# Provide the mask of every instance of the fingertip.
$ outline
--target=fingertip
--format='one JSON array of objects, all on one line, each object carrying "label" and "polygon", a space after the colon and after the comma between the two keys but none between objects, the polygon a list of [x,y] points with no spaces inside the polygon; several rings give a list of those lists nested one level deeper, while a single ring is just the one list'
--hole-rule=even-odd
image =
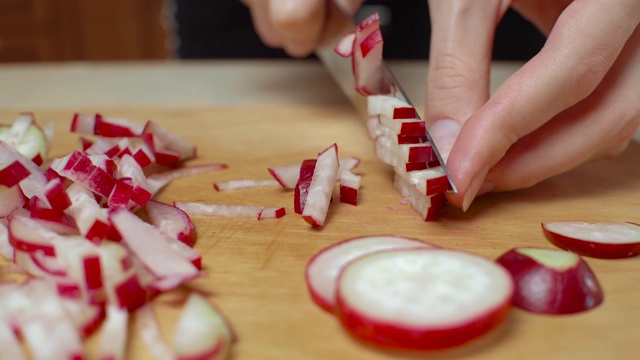
[{"label": "fingertip", "polygon": [[314,51],[322,31],[325,20],[326,5],[324,1],[318,0],[271,0],[270,7],[271,18],[274,26],[279,32],[283,40],[283,47],[291,56],[298,57],[306,56]]}]

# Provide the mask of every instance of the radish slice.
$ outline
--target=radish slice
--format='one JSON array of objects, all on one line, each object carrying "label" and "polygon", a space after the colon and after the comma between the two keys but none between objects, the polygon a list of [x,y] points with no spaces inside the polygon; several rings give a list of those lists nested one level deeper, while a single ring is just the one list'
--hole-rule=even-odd
[{"label": "radish slice", "polygon": [[337,313],[344,327],[356,338],[366,343],[386,348],[411,349],[437,349],[448,348],[468,342],[486,333],[500,324],[507,318],[514,289],[514,285],[510,275],[504,268],[489,260],[463,252],[439,249],[410,249],[385,251],[364,256],[350,263],[343,271],[339,279],[337,297]]},{"label": "radish slice", "polygon": [[542,227],[545,237],[553,244],[562,249],[574,252],[580,255],[590,257],[607,259],[624,258],[636,256],[640,254],[640,225],[626,222],[620,222],[608,223],[604,222],[592,223],[577,221],[557,222],[543,223]]},{"label": "radish slice", "polygon": [[602,303],[604,299],[603,291],[596,277],[587,264],[577,255],[566,251],[530,248],[515,248],[498,257],[497,262],[506,268],[511,274],[516,284],[516,289],[513,304],[525,310],[536,313],[555,314],[568,314],[586,311],[595,307]]},{"label": "radish slice", "polygon": [[151,200],[146,204],[145,209],[149,217],[152,224],[171,237],[180,241],[191,247],[194,246],[196,239],[196,229],[188,215],[182,210],[174,206],[157,201]]},{"label": "radish slice", "polygon": [[335,312],[335,300],[338,277],[343,268],[352,261],[362,256],[381,251],[395,249],[418,248],[436,248],[436,246],[416,239],[394,236],[364,236],[346,240],[335,244],[324,249],[315,255],[306,266],[305,277],[310,294],[315,303],[328,312]]},{"label": "radish slice", "polygon": [[220,312],[199,293],[191,292],[183,308],[182,313],[175,328],[173,338],[175,352],[178,360],[211,359],[225,359],[229,351],[230,346],[234,339],[230,326]]},{"label": "radish slice", "polygon": [[279,218],[285,215],[285,208],[281,207],[272,207],[254,206],[236,205],[214,204],[207,204],[195,202],[174,202],[175,206],[191,216],[213,216],[236,217],[250,217],[255,218],[258,220],[266,218]]},{"label": "radish slice", "polygon": [[155,359],[160,360],[173,360],[175,357],[169,346],[163,338],[154,310],[150,304],[146,304],[136,310],[134,314],[136,328],[148,349]]},{"label": "radish slice", "polygon": [[279,182],[275,180],[271,179],[263,180],[258,180],[242,179],[240,180],[233,180],[221,182],[217,182],[213,184],[215,190],[220,191],[225,191],[241,189],[259,187],[263,187],[278,186]]},{"label": "radish slice", "polygon": [[335,182],[336,183],[339,166],[337,145],[333,144],[318,155],[318,156],[312,179],[310,184],[305,206],[302,212],[302,218],[314,227],[319,228],[323,226],[326,218]]},{"label": "radish slice", "polygon": [[129,314],[127,310],[110,304],[106,309],[106,320],[102,326],[101,339],[101,343],[99,353],[99,360],[124,360],[127,341]]}]

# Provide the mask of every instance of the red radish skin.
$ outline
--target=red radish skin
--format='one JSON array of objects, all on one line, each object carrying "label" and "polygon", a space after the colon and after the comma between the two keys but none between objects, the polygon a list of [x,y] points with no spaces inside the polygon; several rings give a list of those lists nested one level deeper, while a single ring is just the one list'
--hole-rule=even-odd
[{"label": "red radish skin", "polygon": [[337,297],[337,314],[344,328],[358,340],[371,345],[387,349],[432,350],[449,348],[467,343],[485,334],[503,323],[508,315],[514,287],[511,277],[506,270],[492,261],[463,252],[440,249],[408,249],[383,251],[358,258],[345,267],[339,278]]},{"label": "red radish skin", "polygon": [[592,309],[600,305],[604,300],[604,294],[598,280],[586,262],[577,255],[566,251],[530,248],[514,248],[504,254],[497,259],[497,263],[503,266],[511,273],[516,285],[516,289],[512,304],[520,308],[534,313],[551,314],[570,314],[582,312]]},{"label": "red radish skin", "polygon": [[340,202],[345,203],[356,206],[358,205],[358,194],[360,186],[361,177],[350,172],[346,172],[340,175]]},{"label": "red radish skin", "polygon": [[16,185],[21,181],[29,176],[32,173],[18,161],[15,161],[0,170],[0,185],[7,187],[12,187]]},{"label": "red radish skin", "polygon": [[541,224],[544,235],[551,243],[560,248],[583,256],[606,259],[615,259],[632,257],[640,255],[640,225],[628,222],[591,223],[580,221],[564,221],[562,222],[550,222]]},{"label": "red radish skin", "polygon": [[360,257],[380,251],[411,248],[436,248],[438,246],[415,239],[392,235],[377,235],[373,236],[363,236],[345,240],[330,246],[320,251],[310,260],[305,269],[305,279],[311,297],[318,306],[328,312],[333,313],[335,309],[335,301],[338,278],[341,271],[347,264]]},{"label": "red radish skin", "polygon": [[294,190],[294,212],[300,214],[303,212],[306,202],[307,197],[313,176],[317,161],[316,159],[305,159],[301,165],[297,183]]}]

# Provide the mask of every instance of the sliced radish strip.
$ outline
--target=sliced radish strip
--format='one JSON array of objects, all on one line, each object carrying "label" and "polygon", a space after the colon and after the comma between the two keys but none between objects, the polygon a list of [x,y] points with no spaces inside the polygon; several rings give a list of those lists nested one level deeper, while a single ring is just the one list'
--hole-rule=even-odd
[{"label": "sliced radish strip", "polygon": [[306,283],[311,296],[315,303],[328,312],[334,312],[337,285],[339,274],[346,265],[359,257],[376,252],[395,249],[418,248],[436,248],[436,246],[415,239],[397,236],[366,236],[349,239],[330,246],[317,253],[307,264],[305,274]]},{"label": "sliced radish strip", "polygon": [[353,53],[354,44],[356,37],[356,32],[350,32],[340,39],[334,50],[337,54],[345,58],[351,57]]},{"label": "sliced radish strip", "polygon": [[508,314],[514,289],[513,281],[506,270],[492,261],[463,252],[439,249],[412,249],[383,251],[359,258],[345,267],[339,279],[337,294],[337,313],[344,327],[356,338],[366,343],[387,348],[412,349],[443,349],[463,344],[486,333],[503,322]]},{"label": "sliced radish strip", "polygon": [[129,314],[127,310],[110,304],[106,309],[106,318],[101,330],[101,341],[98,358],[101,360],[124,360],[128,334],[128,330]]},{"label": "sliced radish strip", "polygon": [[146,204],[145,209],[149,217],[152,224],[171,237],[179,240],[191,247],[194,246],[196,239],[196,229],[188,215],[182,210],[174,206],[153,200],[151,200]]},{"label": "sliced radish strip", "polygon": [[603,291],[595,275],[587,264],[577,255],[566,251],[530,248],[515,248],[498,257],[497,262],[503,266],[511,273],[516,285],[516,289],[513,304],[525,310],[536,313],[555,314],[568,314],[586,311],[600,305],[604,299]]},{"label": "sliced radish strip", "polygon": [[225,359],[229,351],[230,345],[234,340],[234,336],[229,324],[219,310],[211,304],[208,300],[198,293],[192,292],[188,297],[174,331],[173,340],[175,352],[178,360],[211,359]]},{"label": "sliced radish strip", "polygon": [[303,219],[314,227],[319,228],[323,227],[329,207],[333,190],[337,177],[339,166],[337,145],[333,144],[318,155],[317,160],[305,205],[302,214]]},{"label": "sliced radish strip", "polygon": [[20,341],[16,336],[13,330],[9,324],[4,320],[0,316],[0,359],[23,360],[27,360],[28,358],[26,354],[22,348]]},{"label": "sliced radish strip", "polygon": [[315,169],[317,161],[316,159],[308,159],[303,161],[300,167],[300,172],[298,177],[298,181],[295,187],[294,194],[294,212],[300,214],[303,212],[311,183]]},{"label": "sliced radish strip", "polygon": [[135,311],[134,316],[136,328],[147,348],[153,356],[154,359],[161,360],[173,360],[175,357],[169,346],[163,338],[154,310],[150,304],[146,304]]},{"label": "sliced radish strip", "polygon": [[261,180],[242,179],[240,180],[233,180],[213,183],[215,190],[220,191],[225,191],[241,189],[259,187],[263,187],[278,186],[279,182],[273,179]]},{"label": "sliced radish strip", "polygon": [[346,172],[340,175],[340,200],[341,202],[357,206],[358,202],[358,193],[360,186],[361,177],[350,172]]},{"label": "sliced radish strip", "polygon": [[195,202],[182,202],[178,201],[173,204],[186,213],[191,216],[212,216],[235,217],[246,217],[255,218],[258,220],[265,218],[280,218],[286,214],[285,208],[281,207],[271,207],[255,206],[237,205],[215,204],[207,204]]},{"label": "sliced radish strip", "polygon": [[[122,240],[131,250],[160,281],[158,287],[166,291],[171,287],[176,286],[183,282],[190,280],[201,274],[194,264],[174,249],[171,242],[163,240],[167,235],[157,228],[145,222],[134,214],[127,210],[121,209],[116,209],[109,216],[113,225],[122,236]],[[165,280],[168,282],[161,282]]]},{"label": "sliced radish strip", "polygon": [[198,175],[214,171],[224,170],[228,168],[227,164],[221,163],[213,163],[209,164],[204,164],[191,166],[187,166],[161,172],[150,175],[147,179],[149,187],[149,191],[153,194],[157,193],[162,188],[172,181],[180,178]]},{"label": "sliced radish strip", "polygon": [[609,223],[605,222],[591,223],[579,221],[565,221],[561,222],[551,222],[542,224],[543,233],[548,240],[553,244],[562,249],[574,252],[580,255],[589,257],[609,259],[633,257],[640,254],[640,225],[626,222],[615,222]]},{"label": "sliced radish strip", "polygon": [[167,151],[179,154],[181,160],[191,159],[196,157],[197,153],[197,148],[192,144],[155,122],[148,120],[144,127],[143,133],[153,134],[153,146],[156,151]]}]

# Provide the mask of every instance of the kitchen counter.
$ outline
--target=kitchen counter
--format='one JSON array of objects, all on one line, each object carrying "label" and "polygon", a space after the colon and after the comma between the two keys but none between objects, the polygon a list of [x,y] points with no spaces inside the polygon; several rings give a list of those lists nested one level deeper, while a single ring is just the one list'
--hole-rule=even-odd
[{"label": "kitchen counter", "polygon": [[[242,218],[192,217],[199,236],[195,247],[202,255],[205,275],[189,284],[207,293],[229,318],[239,338],[233,349],[233,359],[245,360],[320,359],[556,359],[637,359],[637,346],[640,335],[640,259],[606,260],[585,258],[598,277],[605,292],[604,304],[586,313],[561,316],[536,315],[513,308],[505,324],[483,338],[457,349],[425,355],[384,352],[362,345],[349,337],[332,316],[316,307],[309,297],[304,283],[304,267],[318,250],[349,237],[379,234],[396,234],[421,239],[438,245],[472,252],[493,259],[515,246],[553,248],[542,235],[540,222],[566,220],[640,222],[640,144],[632,143],[624,154],[613,160],[592,162],[526,190],[480,197],[466,213],[448,206],[437,221],[424,223],[393,189],[390,169],[375,158],[363,122],[319,64],[307,61],[203,61],[179,63],[82,63],[0,66],[0,118],[9,123],[19,111],[34,111],[41,122],[53,121],[55,135],[50,157],[60,156],[79,148],[78,136],[68,131],[73,112],[100,113],[142,122],[151,118],[198,146],[198,157],[189,164],[224,162],[230,166],[227,170],[176,180],[156,197],[160,202],[185,201],[286,207],[287,214],[279,220],[259,220]],[[270,178],[266,167],[299,163],[336,142],[341,156],[357,156],[363,160],[355,172],[363,177],[358,207],[333,201],[325,228],[315,231],[293,211],[293,193],[280,188],[263,188],[216,192],[211,184],[215,181]],[[425,64],[399,61],[390,65],[418,102],[424,89]],[[155,299],[153,305],[164,334],[169,338],[181,308],[175,304],[185,293],[178,291]],[[128,354],[131,359],[151,359],[134,325],[130,327]],[[497,63],[493,75],[493,87],[518,68],[518,64]],[[94,356],[100,341],[100,331],[86,340],[89,355]]]}]

